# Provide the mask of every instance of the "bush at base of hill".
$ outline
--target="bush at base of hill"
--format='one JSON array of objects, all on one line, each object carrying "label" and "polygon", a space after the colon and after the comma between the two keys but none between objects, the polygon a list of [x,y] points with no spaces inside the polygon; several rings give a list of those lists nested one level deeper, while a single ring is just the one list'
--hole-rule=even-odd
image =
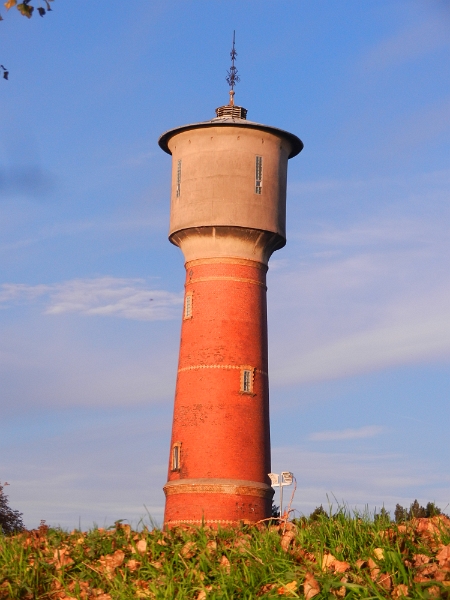
[{"label": "bush at base of hill", "polygon": [[8,497],[4,493],[4,487],[7,483],[6,482],[3,486],[0,481],[0,531],[6,534],[12,534],[16,532],[21,531],[24,529],[21,512],[12,510],[8,505]]}]

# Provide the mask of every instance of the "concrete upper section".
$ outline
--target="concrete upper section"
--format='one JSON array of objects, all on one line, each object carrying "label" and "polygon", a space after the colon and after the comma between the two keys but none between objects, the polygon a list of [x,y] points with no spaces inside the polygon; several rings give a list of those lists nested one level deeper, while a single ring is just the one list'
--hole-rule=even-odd
[{"label": "concrete upper section", "polygon": [[286,237],[285,221],[286,205],[287,161],[302,150],[303,144],[298,137],[288,132],[242,119],[216,118],[210,121],[187,125],[173,129],[163,134],[159,140],[160,147],[172,156],[172,176],[170,240],[179,246],[181,238],[195,229],[197,237],[202,229],[221,228],[240,228],[268,233],[277,238],[274,249],[284,245]]}]

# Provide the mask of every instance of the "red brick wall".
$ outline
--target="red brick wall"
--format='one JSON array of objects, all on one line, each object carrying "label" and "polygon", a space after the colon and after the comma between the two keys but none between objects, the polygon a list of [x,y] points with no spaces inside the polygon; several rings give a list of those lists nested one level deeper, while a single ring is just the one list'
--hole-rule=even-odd
[{"label": "red brick wall", "polygon": [[[181,442],[181,462],[179,471],[172,471],[172,456],[169,462],[168,481],[200,479],[245,480],[251,482],[269,483],[270,457],[266,290],[266,266],[260,263],[239,259],[211,259],[194,261],[186,264],[186,293],[192,293],[192,318],[183,318],[173,422],[172,443]],[[206,519],[229,521],[240,519],[256,520],[270,516],[271,499],[250,495],[191,493],[167,495],[165,521]],[[241,388],[241,367],[253,368],[253,393],[242,393]]]}]

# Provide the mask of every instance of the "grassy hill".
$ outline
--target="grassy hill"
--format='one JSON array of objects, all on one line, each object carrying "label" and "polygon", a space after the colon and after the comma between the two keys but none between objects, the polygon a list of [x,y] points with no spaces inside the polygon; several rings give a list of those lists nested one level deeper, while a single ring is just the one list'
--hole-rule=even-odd
[{"label": "grassy hill", "polygon": [[118,522],[110,529],[97,528],[87,532],[50,529],[43,523],[39,529],[0,537],[0,599],[107,600],[140,598],[163,599],[212,599],[302,598],[318,600],[325,598],[450,598],[450,519],[442,515],[426,518],[413,518],[401,523],[392,523],[385,513],[374,519],[340,510],[329,516],[318,510],[311,517],[287,522],[275,521],[253,525],[242,523],[241,528],[216,530],[208,527],[194,528],[186,525],[166,532],[158,529],[134,531],[128,525]]}]

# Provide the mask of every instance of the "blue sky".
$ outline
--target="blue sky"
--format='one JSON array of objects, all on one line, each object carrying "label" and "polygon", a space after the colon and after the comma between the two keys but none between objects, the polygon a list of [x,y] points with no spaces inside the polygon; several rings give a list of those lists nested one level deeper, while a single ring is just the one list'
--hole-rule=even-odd
[{"label": "blue sky", "polygon": [[0,481],[9,481],[10,506],[23,512],[26,526],[36,526],[41,519],[69,528],[129,519],[134,525],[149,512],[159,523],[162,517],[184,279],[182,253],[168,242],[170,158],[157,147],[158,135],[171,127],[212,118],[216,107],[227,102],[226,75],[232,32],[236,28],[239,74],[236,101],[249,110],[248,119],[290,130],[304,140],[305,150],[289,164],[287,246],[272,257],[268,280],[273,471],[292,470],[298,479],[294,508],[307,514],[330,497],[358,508],[432,501],[449,510],[450,496],[450,378],[450,249],[448,239],[450,220],[450,2],[446,0],[321,0],[269,2],[135,0],[133,4],[55,1],[52,14],[28,21],[11,10],[2,23],[1,61],[10,71],[10,81],[0,84]]}]

